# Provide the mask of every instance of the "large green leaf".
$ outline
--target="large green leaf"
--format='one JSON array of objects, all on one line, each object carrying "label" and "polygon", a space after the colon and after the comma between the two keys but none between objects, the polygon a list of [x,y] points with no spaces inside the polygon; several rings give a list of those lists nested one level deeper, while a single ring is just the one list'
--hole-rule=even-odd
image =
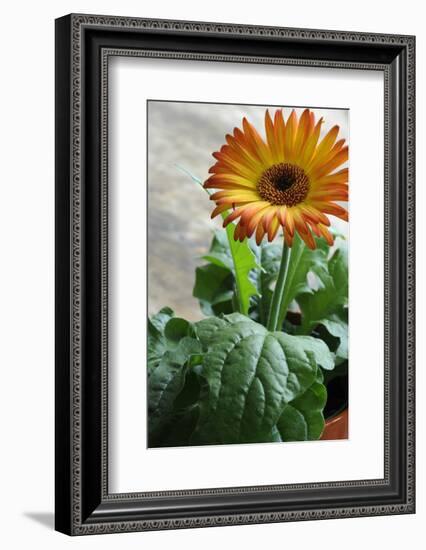
[{"label": "large green leaf", "polygon": [[201,344],[195,336],[195,326],[183,319],[175,317],[173,311],[169,308],[163,308],[160,312],[148,319],[148,428],[149,446],[159,446],[167,443],[171,445],[189,438],[192,428],[189,433],[184,432],[184,427],[188,427],[188,417],[195,418],[194,411],[189,412],[198,398],[200,388],[193,370],[202,360],[202,349]]},{"label": "large green leaf", "polygon": [[328,270],[317,274],[321,284],[320,288],[316,290],[301,294],[296,298],[302,312],[302,325],[300,331],[305,334],[309,334],[316,325],[325,320],[348,304],[348,272],[347,249],[343,241],[338,249],[337,248],[328,262]]},{"label": "large green leaf", "polygon": [[228,322],[224,318],[218,317],[210,317],[195,323],[195,330],[198,338],[201,342],[204,350],[206,351],[214,339],[216,332],[226,326],[227,326]]},{"label": "large green leaf", "polygon": [[148,424],[149,442],[150,446],[155,446],[157,441],[161,438],[161,432],[176,415],[180,411],[175,409],[175,401],[184,388],[186,378],[188,370],[192,365],[200,363],[202,359],[202,350],[201,343],[194,338],[184,336],[173,350],[167,350],[163,355],[157,367],[153,370],[148,378]]},{"label": "large green leaf", "polygon": [[238,313],[220,317],[211,317],[193,324],[176,317],[171,310],[164,309],[149,321],[149,338],[160,338],[162,348],[151,347],[148,353],[154,353],[156,367],[150,370],[148,379],[149,447],[176,446],[195,444],[257,442],[315,439],[322,429],[323,422],[322,409],[325,403],[319,404],[312,399],[315,388],[322,387],[319,366],[327,370],[333,368],[333,356],[321,340],[307,336],[294,336],[278,332],[270,333],[261,325]]},{"label": "large green leaf", "polygon": [[293,441],[316,440],[321,436],[325,424],[323,412],[327,399],[327,390],[323,384],[315,382],[307,389],[305,393],[293,401],[285,407],[277,423],[276,428],[282,441]]},{"label": "large green leaf", "polygon": [[182,349],[180,345],[184,337],[195,337],[195,328],[193,324],[184,319],[180,318],[174,316],[174,312],[170,308],[166,307],[148,319],[148,376],[159,365],[166,352],[173,352],[178,348],[176,353],[180,353]]},{"label": "large green leaf", "polygon": [[333,357],[324,343],[314,338],[294,336],[278,332],[270,333],[261,325],[247,318],[233,315],[225,318],[225,324],[215,329],[200,369],[200,375],[205,378],[208,384],[200,399],[200,418],[192,439],[192,444],[208,444],[273,441],[273,429],[280,417],[285,406],[303,394],[315,381],[319,364],[327,369],[333,366]]}]

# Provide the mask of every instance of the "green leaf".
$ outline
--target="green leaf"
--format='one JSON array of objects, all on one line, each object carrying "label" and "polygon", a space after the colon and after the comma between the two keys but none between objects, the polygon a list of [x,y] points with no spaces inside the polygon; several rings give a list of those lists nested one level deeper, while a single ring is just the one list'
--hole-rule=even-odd
[{"label": "green leaf", "polygon": [[323,319],[326,319],[348,304],[348,271],[347,250],[345,244],[341,244],[340,248],[336,249],[334,253],[328,262],[328,268],[327,272],[321,272],[318,276],[321,282],[321,287],[317,290],[302,294],[296,297],[302,312],[302,325],[299,332],[309,334],[315,326],[319,324]]},{"label": "green leaf", "polygon": [[299,345],[301,345],[307,354],[311,354],[315,363],[320,366],[325,370],[333,370],[335,365],[334,364],[334,359],[327,345],[320,339],[309,336],[297,335],[299,336],[292,336],[292,338],[296,338]]},{"label": "green leaf", "polygon": [[332,278],[339,297],[339,302],[343,305],[348,305],[348,253],[346,243],[346,241],[341,241],[340,247],[335,252],[329,261],[329,272]]},{"label": "green leaf", "polygon": [[[219,236],[220,240],[213,243],[216,248],[209,256],[217,262],[222,261],[222,267],[226,267],[231,270],[235,278],[236,292],[240,308],[240,312],[245,315],[248,315],[251,297],[259,295],[256,287],[250,279],[250,272],[259,267],[256,262],[256,258],[250,247],[247,238],[242,242],[234,239],[235,224],[229,224],[226,228],[226,232],[228,243],[228,248],[231,259],[229,262],[229,257],[224,246],[224,238]],[[222,246],[222,251],[219,251],[217,245],[219,241]]]},{"label": "green leaf", "polygon": [[184,319],[174,317],[173,311],[169,308],[163,308],[159,313],[151,317],[148,322],[148,439],[150,447],[179,445],[189,441],[189,437],[193,430],[198,416],[198,401],[200,390],[200,385],[195,371],[201,363],[203,358],[201,342],[195,337],[195,326]]},{"label": "green leaf", "polygon": [[308,440],[315,440],[320,437],[324,428],[324,421],[323,410],[327,401],[327,391],[324,385],[315,382],[303,395],[292,403],[292,406],[299,410],[305,418],[308,428]]},{"label": "green leaf", "polygon": [[148,334],[153,336],[157,336],[163,333],[166,323],[175,315],[172,309],[168,307],[163,307],[159,312],[148,319]]},{"label": "green leaf", "polygon": [[279,435],[279,441],[306,441],[308,438],[308,427],[304,416],[298,409],[289,404],[284,409],[277,423],[276,428]]},{"label": "green leaf", "polygon": [[263,282],[267,285],[269,285],[276,280],[279,271],[281,259],[281,256],[283,248],[281,244],[263,242],[260,247],[261,257],[261,271]]},{"label": "green leaf", "polygon": [[173,311],[169,308],[163,308],[159,313],[148,319],[148,375],[151,375],[153,370],[159,365],[165,354],[169,351],[176,353],[182,353],[185,349],[186,342],[185,337],[195,337],[195,329],[193,324],[183,319],[175,317]]},{"label": "green leaf", "polygon": [[310,337],[293,336],[279,332],[270,333],[263,326],[241,315],[224,317],[225,324],[216,327],[199,373],[206,380],[207,385],[200,399],[200,418],[192,439],[193,444],[208,444],[262,442],[273,440],[273,429],[280,417],[285,406],[300,396],[315,382],[319,361],[327,366],[332,364],[332,356],[323,342]]},{"label": "green leaf", "polygon": [[258,301],[259,317],[260,322],[265,326],[266,326],[272,299],[273,292],[271,286],[275,282],[277,278],[280,265],[282,250],[282,246],[274,243],[262,243],[258,251],[260,268],[258,276],[258,285],[260,293],[260,297]]},{"label": "green leaf", "polygon": [[334,314],[332,314],[327,318],[321,320],[319,324],[323,325],[327,330],[329,334],[339,340],[339,343],[335,351],[336,357],[336,364],[339,364],[348,359],[348,331],[347,312],[342,310]]},{"label": "green leaf", "polygon": [[194,430],[199,416],[199,407],[198,402],[201,388],[200,377],[196,374],[195,369],[191,369],[187,368],[183,387],[174,400],[172,413],[165,416],[164,421],[157,429],[151,431],[149,442],[149,447],[168,447],[189,445],[190,437]]},{"label": "green leaf", "polygon": [[237,312],[225,316],[217,317],[210,317],[197,322],[194,325],[195,331],[198,338],[202,344],[204,350],[206,351],[214,341],[216,337],[216,333],[221,329],[228,327],[230,323],[244,322],[248,321],[247,317]]},{"label": "green leaf", "polygon": [[309,249],[296,231],[291,251],[288,270],[285,284],[283,297],[280,308],[279,322],[278,326],[282,326],[289,307],[291,303],[299,294],[312,292],[308,284],[307,279],[308,274],[311,270],[320,277],[327,274],[327,256],[329,248],[323,239],[316,239],[317,248],[314,250]]},{"label": "green leaf", "polygon": [[[324,383],[324,373],[322,369],[320,367],[317,371],[316,382],[322,384]],[[330,372],[332,371],[327,371]]]},{"label": "green leaf", "polygon": [[282,414],[277,423],[277,429],[281,437],[281,441],[293,441],[316,440],[321,436],[325,424],[324,419],[323,412],[327,399],[327,391],[324,385],[316,382],[308,388],[304,394],[285,407]]},{"label": "green leaf", "polygon": [[174,317],[169,320],[166,324],[164,328],[164,335],[168,340],[177,344],[186,336],[194,336],[194,330],[192,324],[186,320],[181,318]]},{"label": "green leaf", "polygon": [[170,308],[166,307],[151,317],[148,321],[147,355],[148,359],[147,361],[148,373],[149,374],[157,367],[168,348],[167,338],[164,335],[164,328],[168,321],[174,316],[174,312]]},{"label": "green leaf", "polygon": [[215,232],[208,254],[202,258],[210,263],[196,269],[196,280],[193,292],[194,297],[198,298],[202,311],[207,315],[216,315],[229,313],[234,310],[233,298],[235,294],[239,304],[238,308],[243,314],[248,314],[251,297],[258,294],[257,288],[251,280],[251,271],[258,267],[255,256],[249,246],[247,239],[243,242],[235,241],[233,236],[235,225],[231,224],[226,228]]},{"label": "green leaf", "polygon": [[230,313],[232,310],[232,299],[234,292],[234,284],[232,275],[229,270],[214,264],[210,264],[195,268],[196,272],[195,285],[193,291],[193,296],[199,300],[201,309],[205,315],[218,315],[221,313]]},{"label": "green leaf", "polygon": [[195,328],[198,339],[200,340],[203,346],[203,349],[207,350],[210,344],[214,338],[217,331],[227,325],[225,319],[217,317],[210,317],[195,323]]},{"label": "green leaf", "polygon": [[190,445],[190,437],[195,428],[199,415],[199,406],[195,404],[176,413],[172,420],[164,427],[159,438],[155,439],[151,439],[150,447],[177,447]]},{"label": "green leaf", "polygon": [[195,357],[197,362],[199,362],[202,352],[201,344],[197,339],[184,336],[179,342],[176,348],[171,351],[169,350],[164,353],[157,367],[153,370],[148,378],[148,430],[150,445],[154,445],[157,439],[161,438],[161,432],[175,415],[174,404],[176,399],[183,389],[185,383],[187,372],[190,367],[192,358]]},{"label": "green leaf", "polygon": [[229,246],[226,230],[223,229],[215,231],[212,241],[208,254],[201,258],[220,267],[233,271],[233,261],[231,253]]}]

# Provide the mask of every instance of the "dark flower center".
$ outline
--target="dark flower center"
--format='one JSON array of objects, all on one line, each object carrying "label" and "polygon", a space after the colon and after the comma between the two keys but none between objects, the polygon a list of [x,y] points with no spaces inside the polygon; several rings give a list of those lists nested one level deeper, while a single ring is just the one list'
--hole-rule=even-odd
[{"label": "dark flower center", "polygon": [[272,204],[279,205],[293,206],[303,201],[307,196],[309,189],[309,179],[302,168],[288,163],[281,163],[272,166],[263,173],[258,182],[257,187],[260,196],[265,200]]}]

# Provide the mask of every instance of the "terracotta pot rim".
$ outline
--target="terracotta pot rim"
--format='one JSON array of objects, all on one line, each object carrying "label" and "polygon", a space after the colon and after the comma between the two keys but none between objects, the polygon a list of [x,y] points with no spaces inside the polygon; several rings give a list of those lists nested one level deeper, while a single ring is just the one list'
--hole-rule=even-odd
[{"label": "terracotta pot rim", "polygon": [[348,407],[347,407],[326,421],[323,432],[320,439],[323,440],[329,440],[348,439]]},{"label": "terracotta pot rim", "polygon": [[348,413],[348,411],[349,407],[346,407],[339,412],[328,418],[325,422],[326,425],[330,425],[339,420],[341,416]]}]

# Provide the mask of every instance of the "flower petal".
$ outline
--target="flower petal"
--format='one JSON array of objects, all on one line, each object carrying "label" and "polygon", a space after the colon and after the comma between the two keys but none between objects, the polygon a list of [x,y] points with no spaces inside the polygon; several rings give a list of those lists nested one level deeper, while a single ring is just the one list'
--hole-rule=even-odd
[{"label": "flower petal", "polygon": [[309,109],[305,109],[301,115],[297,129],[297,133],[295,138],[294,149],[294,154],[295,158],[299,157],[303,147],[309,134],[310,128],[311,118]]},{"label": "flower petal", "polygon": [[318,224],[315,223],[311,220],[307,219],[306,221],[309,225],[312,230],[312,231],[317,237],[321,237],[321,233],[319,229]]},{"label": "flower petal", "polygon": [[209,177],[204,184],[204,188],[219,188],[223,185],[235,185],[236,187],[249,189],[250,190],[256,190],[256,181],[251,181],[241,176],[234,173],[227,173],[225,174],[215,174]]},{"label": "flower petal", "polygon": [[331,246],[334,244],[334,238],[327,228],[321,224],[318,224],[318,228],[320,232],[325,239],[327,243]]},{"label": "flower petal", "polygon": [[[242,206],[237,208],[232,211],[225,219],[223,223],[223,227],[225,228],[232,222],[242,215],[244,209],[249,207],[249,205],[244,205]],[[221,207],[223,206],[222,204]]]},{"label": "flower petal", "polygon": [[274,216],[269,226],[268,233],[268,238],[269,242],[273,241],[277,233],[280,226],[280,224],[276,216]]},{"label": "flower petal", "polygon": [[216,201],[220,199],[227,198],[232,202],[239,202],[235,197],[237,196],[249,199],[255,201],[259,200],[259,195],[253,191],[242,189],[234,189],[236,190],[230,189],[232,190],[224,190],[216,192],[210,195],[210,200],[214,200]]},{"label": "flower petal", "polygon": [[349,175],[349,171],[348,168],[345,168],[341,170],[332,174],[327,175],[317,179],[315,182],[316,185],[319,185],[331,183],[340,183],[344,184],[348,182]]},{"label": "flower petal", "polygon": [[342,164],[348,160],[348,146],[345,146],[330,160],[325,164],[320,167],[316,170],[316,177],[319,178],[326,175],[330,173]]},{"label": "flower petal", "polygon": [[[261,170],[262,168],[257,157],[252,155],[245,145],[241,145],[237,139],[229,134],[226,134],[225,138],[230,148],[227,154],[233,160],[237,160],[242,163],[248,166],[252,170],[256,173],[259,169]],[[235,128],[234,133],[239,129]]]},{"label": "flower petal", "polygon": [[286,224],[287,210],[287,206],[283,205],[285,206],[281,206],[277,211],[277,216],[279,221],[284,228]]},{"label": "flower petal", "polygon": [[330,214],[340,218],[344,220],[344,221],[348,221],[348,214],[347,210],[340,206],[334,203],[328,202],[314,202],[313,205],[316,208],[326,214]]},{"label": "flower petal", "polygon": [[262,217],[267,209],[269,208],[269,206],[267,207],[262,209],[257,212],[251,217],[247,220],[244,219],[243,221],[246,228],[246,233],[248,237],[251,237],[258,225],[262,225],[261,221]]},{"label": "flower petal", "polygon": [[295,226],[293,214],[293,208],[289,208],[287,209],[286,220],[286,227],[290,235],[293,236],[294,234]]},{"label": "flower petal", "polygon": [[227,204],[223,204],[221,205],[216,207],[212,212],[211,217],[212,219],[216,217],[217,215],[221,214],[229,209],[228,205]]},{"label": "flower petal", "polygon": [[257,226],[256,233],[256,242],[259,246],[265,234],[262,224],[258,224]]},{"label": "flower petal", "polygon": [[315,159],[329,152],[336,140],[340,129],[338,125],[334,125],[329,131],[326,135],[321,141],[318,146],[315,153]]},{"label": "flower petal", "polygon": [[262,223],[265,230],[265,231],[269,231],[270,226],[273,220],[276,216],[276,215],[278,208],[277,206],[273,206],[267,210],[262,218]]},{"label": "flower petal", "polygon": [[275,112],[274,121],[274,131],[275,141],[277,145],[278,158],[277,160],[281,163],[284,159],[284,151],[285,129],[285,124],[281,108]]},{"label": "flower petal", "polygon": [[313,222],[316,223],[321,223],[325,225],[330,225],[330,222],[323,212],[309,204],[305,204],[301,208],[304,215]]},{"label": "flower petal", "polygon": [[301,159],[301,166],[306,169],[311,160],[313,155],[320,136],[321,128],[323,122],[323,118],[321,118],[316,125],[312,133],[307,140]]},{"label": "flower petal", "polygon": [[284,154],[286,162],[291,162],[293,159],[293,152],[295,136],[297,131],[297,118],[294,108],[292,112],[287,121],[285,129],[284,148]]},{"label": "flower petal", "polygon": [[270,151],[257,131],[248,121],[245,116],[243,119],[243,127],[245,134],[247,137],[247,141],[251,140],[256,151],[259,157],[265,166],[271,165],[273,162],[272,156]]},{"label": "flower petal", "polygon": [[265,212],[266,208],[270,208],[270,203],[263,201],[259,201],[250,205],[246,205],[243,213],[241,219],[241,223],[246,226],[254,216],[259,212]]},{"label": "flower petal", "polygon": [[260,155],[252,141],[252,140],[248,139],[246,135],[238,128],[234,128],[234,137],[236,142],[240,147],[242,149],[247,152],[248,155],[253,161],[257,167],[260,163],[263,168],[265,168],[264,164]]},{"label": "flower petal", "polygon": [[288,247],[292,247],[294,236],[289,233],[287,228],[285,226],[284,229],[284,236],[285,242]]},{"label": "flower petal", "polygon": [[279,162],[279,155],[275,135],[274,130],[274,126],[268,108],[265,113],[265,129],[267,141],[271,154],[273,162]]}]

